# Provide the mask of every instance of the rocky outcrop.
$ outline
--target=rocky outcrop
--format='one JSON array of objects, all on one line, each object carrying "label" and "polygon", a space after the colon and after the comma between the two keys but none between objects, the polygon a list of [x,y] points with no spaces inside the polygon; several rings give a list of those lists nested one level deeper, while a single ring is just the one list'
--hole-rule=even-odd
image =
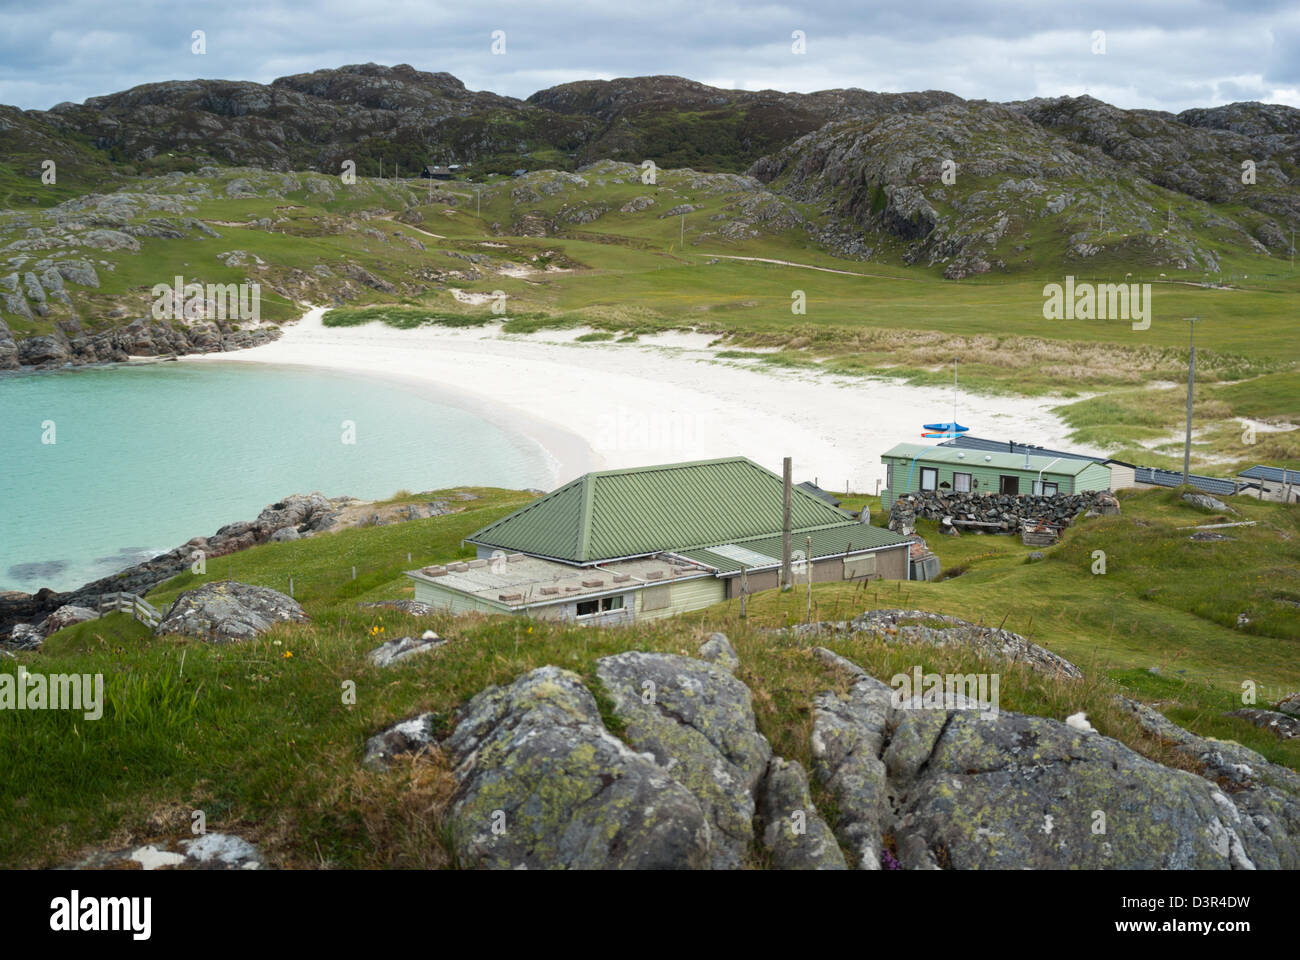
[{"label": "rocky outcrop", "polygon": [[797,761],[787,761],[779,757],[773,757],[767,771],[762,797],[761,814],[765,827],[761,839],[775,869],[790,870],[847,870],[846,862],[833,834],[813,804],[805,771]]},{"label": "rocky outcrop", "polygon": [[1231,800],[1231,809],[1240,815],[1240,827],[1251,860],[1260,868],[1300,869],[1300,773],[1270,762],[1259,753],[1234,742],[1201,737],[1178,726],[1151,707],[1127,698],[1120,698],[1121,705],[1133,712],[1143,727],[1152,735],[1166,741],[1198,766],[1202,777],[1223,789]]},{"label": "rocky outcrop", "polygon": [[[453,734],[440,744],[458,783],[449,818],[458,856],[465,864],[487,867],[737,869],[762,852],[781,869],[844,869],[843,855],[812,801],[803,767],[773,756],[767,741],[756,729],[748,689],[723,666],[682,656],[634,651],[598,660],[596,675],[620,735],[608,731],[595,698],[577,675],[554,666],[535,669],[508,686],[485,689],[462,709]],[[428,748],[432,726],[419,716],[370,740],[367,758]],[[716,652],[731,645],[716,633],[705,643]]]},{"label": "rocky outcrop", "polygon": [[493,868],[678,869],[737,868],[756,858],[777,869],[1241,869],[1294,867],[1300,854],[1300,776],[1237,745],[1195,737],[1144,705],[1124,701],[1148,731],[1186,753],[1198,773],[1161,765],[1093,729],[1082,712],[1061,720],[992,709],[961,697],[939,706],[900,693],[833,651],[815,647],[814,655],[846,678],[847,689],[824,691],[813,700],[812,774],[833,801],[830,823],[817,811],[802,765],[776,757],[754,725],[749,692],[726,668],[684,656],[634,651],[600,659],[595,668],[604,710],[578,675],[555,666],[542,667],[476,695],[458,712],[451,735],[437,743],[435,715],[422,713],[368,740],[365,764],[382,772],[397,756],[427,753],[449,762],[456,785],[446,820],[457,858],[464,866]]},{"label": "rocky outcrop", "polygon": [[757,732],[748,688],[720,666],[680,656],[632,651],[598,661],[597,675],[612,699],[613,714],[623,722],[623,740],[635,750],[647,752],[697,799],[710,822],[710,865],[717,870],[741,867],[753,839],[756,788],[766,771],[772,752],[767,740]]},{"label": "rocky outcrop", "polygon": [[826,692],[816,697],[812,745],[816,774],[835,799],[839,815],[833,826],[842,843],[853,849],[858,867],[872,869],[895,856],[904,868],[1157,869],[1245,869],[1291,865],[1297,849],[1288,807],[1296,795],[1278,792],[1254,802],[1202,776],[1153,763],[1116,740],[1049,718],[965,708],[924,708],[919,701],[898,698],[892,688],[827,650],[821,655],[842,665],[852,683],[847,693]]},{"label": "rocky outcrop", "polygon": [[98,618],[99,614],[96,610],[86,607],[70,604],[58,608],[36,627],[43,637],[48,637],[54,633],[68,626]]},{"label": "rocky outcrop", "polygon": [[213,581],[180,594],[154,632],[160,636],[176,634],[198,638],[213,643],[224,643],[250,639],[281,622],[308,622],[308,618],[300,605],[290,597],[268,588],[229,581]]},{"label": "rocky outcrop", "polygon": [[470,700],[453,735],[442,745],[453,765],[458,786],[448,818],[457,856],[465,866],[490,868],[651,869],[705,868],[710,864],[710,828],[706,811],[693,795],[649,754],[636,752],[606,730],[595,700],[577,675],[556,667],[543,667],[524,675],[509,686],[489,688]]},{"label": "rocky outcrop", "polygon": [[131,592],[142,596],[155,585],[188,569],[196,558],[213,559],[269,541],[279,531],[292,527],[300,536],[312,536],[334,526],[350,497],[327,498],[318,492],[307,495],[295,494],[266,507],[254,521],[228,524],[209,537],[196,537],[166,553],[87,584],[75,590],[61,593],[43,589],[34,594],[16,592],[0,593],[0,638],[19,622],[38,623],[62,605],[97,606],[100,595],[117,592]]},{"label": "rocky outcrop", "polygon": [[1300,718],[1283,712],[1254,708],[1243,708],[1234,711],[1226,712],[1225,716],[1243,719],[1274,734],[1280,741],[1300,737]]},{"label": "rocky outcrop", "polygon": [[1041,673],[1079,680],[1084,674],[1067,660],[1011,631],[972,623],[955,617],[919,610],[881,609],[867,611],[848,621],[818,622],[790,627],[790,631],[798,635],[821,635],[826,634],[869,635],[873,640],[884,643],[922,643],[935,646],[959,646],[973,649],[982,655],[1024,664]]}]

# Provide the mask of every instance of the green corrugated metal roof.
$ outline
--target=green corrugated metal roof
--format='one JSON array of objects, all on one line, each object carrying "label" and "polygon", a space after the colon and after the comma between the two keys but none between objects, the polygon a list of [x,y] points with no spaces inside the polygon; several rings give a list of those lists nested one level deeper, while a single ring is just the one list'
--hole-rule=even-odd
[{"label": "green corrugated metal roof", "polygon": [[[812,537],[810,558],[815,560],[823,557],[910,543],[906,538],[886,529],[856,522],[843,522],[828,526],[794,531],[792,537],[792,551],[808,552],[807,537]],[[730,541],[726,544],[713,544],[709,547],[672,551],[688,559],[714,567],[722,574],[736,573],[741,569],[741,563],[734,558],[713,552],[712,547],[734,545],[764,556],[770,560],[767,566],[780,564],[782,535],[778,534]],[[747,564],[753,570],[757,564]]]},{"label": "green corrugated metal roof", "polygon": [[1075,476],[1094,465],[1093,461],[1060,457],[1025,455],[1021,453],[986,453],[982,451],[943,446],[928,447],[918,444],[902,443],[885,452],[882,457],[904,458],[909,460],[916,458],[917,462],[940,463],[951,465],[984,466],[995,469],[1037,473],[1043,469],[1047,475]]},{"label": "green corrugated metal roof", "polygon": [[[588,473],[467,537],[471,543],[581,564],[727,542],[779,532],[782,521],[782,477],[747,459],[732,458]],[[795,487],[792,491],[792,526],[801,529],[845,522],[846,513]]]}]

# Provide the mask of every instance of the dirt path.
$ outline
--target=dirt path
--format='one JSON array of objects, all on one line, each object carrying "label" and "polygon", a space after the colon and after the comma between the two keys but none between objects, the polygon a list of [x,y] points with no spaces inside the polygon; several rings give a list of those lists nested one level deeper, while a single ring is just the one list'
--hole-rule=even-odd
[{"label": "dirt path", "polygon": [[394,221],[395,213],[375,218],[396,223],[429,237],[437,239],[446,239],[445,236],[436,234],[422,229],[411,224],[400,221]]},{"label": "dirt path", "polygon": [[715,254],[706,254],[714,258],[767,263],[845,275],[881,279],[918,281],[922,278],[904,277],[855,272],[776,259],[755,257]]}]

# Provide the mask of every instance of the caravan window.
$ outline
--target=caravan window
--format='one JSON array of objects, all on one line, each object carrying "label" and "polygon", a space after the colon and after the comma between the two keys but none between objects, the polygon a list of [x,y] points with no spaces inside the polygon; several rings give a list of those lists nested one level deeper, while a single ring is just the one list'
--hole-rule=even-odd
[{"label": "caravan window", "polygon": [[953,478],[953,487],[956,492],[971,492],[971,481],[972,477],[970,473],[954,473]]},{"label": "caravan window", "polygon": [[920,489],[923,491],[934,491],[937,487],[937,468],[923,468],[921,470],[921,484]]}]

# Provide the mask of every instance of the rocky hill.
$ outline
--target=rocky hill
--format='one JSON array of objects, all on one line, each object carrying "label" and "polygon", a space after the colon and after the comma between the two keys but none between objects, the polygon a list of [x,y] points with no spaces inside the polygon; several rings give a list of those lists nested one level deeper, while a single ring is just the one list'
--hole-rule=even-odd
[{"label": "rocky hill", "polygon": [[[1177,271],[1200,283],[1230,280],[1289,255],[1300,206],[1300,110],[1255,102],[1169,113],[1117,108],[1088,97],[989,103],[935,91],[893,94],[838,88],[809,94],[727,90],[668,76],[568,83],[520,99],[468,89],[452,75],[365,63],[283,77],[269,84],[214,79],[156,83],[41,111],[0,110],[0,368],[100,360],[258,342],[248,328],[162,329],[143,319],[148,300],[136,274],[170,278],[182,270],[195,282],[257,280],[272,295],[271,320],[289,319],[300,303],[419,297],[440,283],[481,276],[482,250],[430,250],[450,215],[464,208],[460,236],[574,237],[712,250],[759,240],[777,241],[782,256],[816,246],[842,257],[921,267],[953,280],[985,274],[1131,273]],[[375,174],[416,173],[426,161],[467,164],[440,194]],[[281,232],[324,242],[305,262],[274,237]],[[684,214],[692,219],[675,239],[654,224]],[[357,164],[358,184],[341,189],[338,176],[349,159]],[[640,178],[643,160],[655,161],[660,177],[648,190]],[[41,184],[45,161],[55,161],[57,184]],[[413,229],[394,232],[377,220],[405,222]]]},{"label": "rocky hill", "polygon": [[[1300,219],[1300,192],[1295,189],[1300,142],[1287,134],[1248,135],[1186,124],[1166,115],[1121,110],[1085,97],[1002,105],[971,101],[942,105],[923,112],[839,120],[754,163],[749,172],[784,196],[821,206],[836,219],[856,226],[863,244],[846,252],[943,267],[945,276],[955,279],[984,272],[1061,263],[1078,266],[1101,254],[1140,267],[1167,267],[1202,274],[1219,273],[1225,253],[1285,254],[1289,251],[1289,225]],[[1243,185],[1241,161],[1255,160],[1255,183]]]}]

